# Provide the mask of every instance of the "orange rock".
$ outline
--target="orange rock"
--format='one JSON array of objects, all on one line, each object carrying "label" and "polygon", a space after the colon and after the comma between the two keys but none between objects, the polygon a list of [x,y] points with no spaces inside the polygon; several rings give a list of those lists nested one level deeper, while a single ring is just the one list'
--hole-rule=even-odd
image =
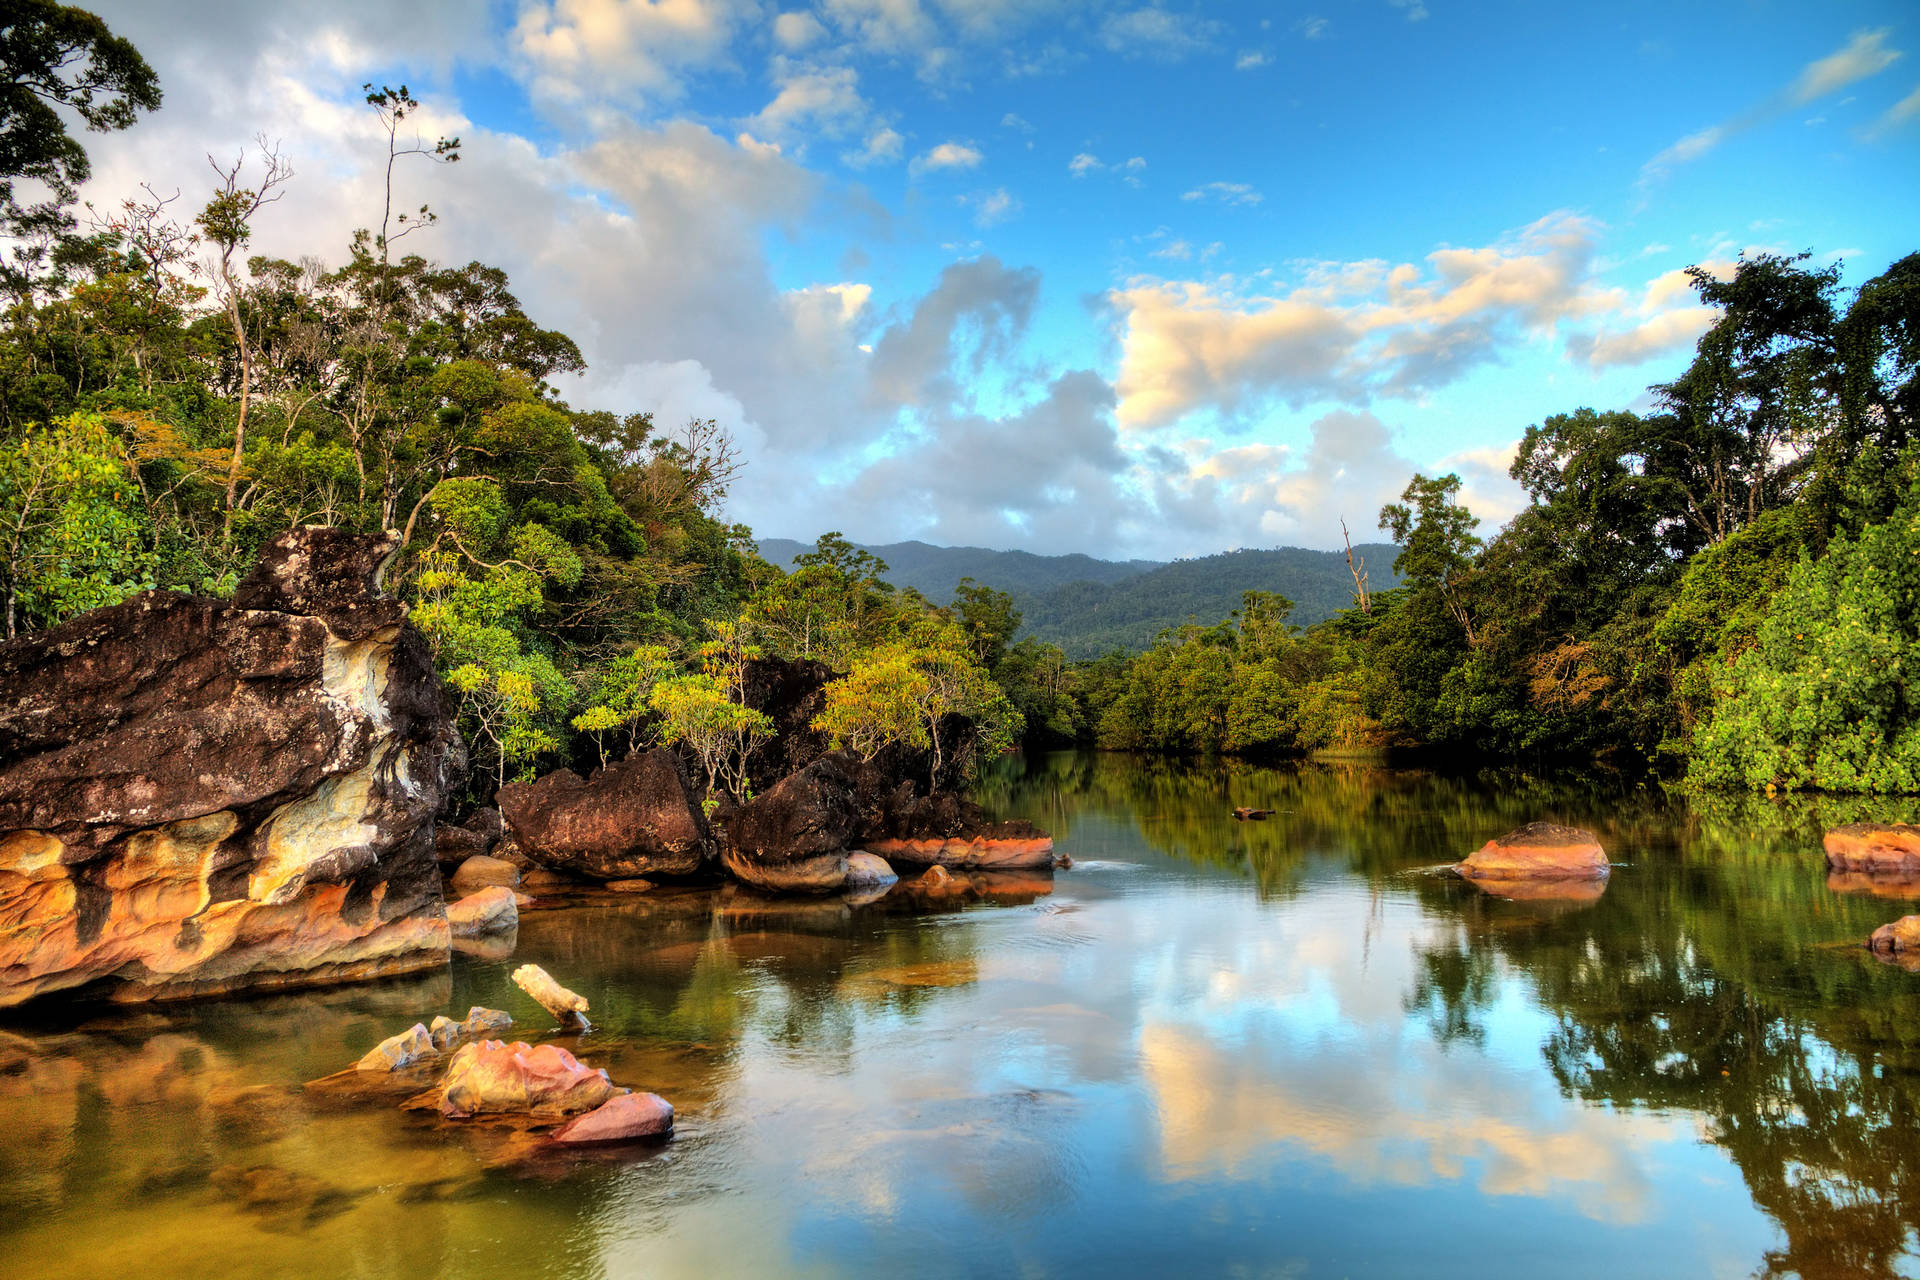
[{"label": "orange rock", "polygon": [[449,888],[460,894],[471,894],[488,887],[505,887],[511,889],[520,884],[520,871],[514,864],[492,856],[477,855],[464,861],[449,880]]},{"label": "orange rock", "polygon": [[552,1141],[564,1145],[578,1145],[629,1141],[671,1135],[675,1110],[664,1098],[649,1092],[635,1092],[616,1097],[587,1113],[570,1120],[552,1135]]},{"label": "orange rock", "polygon": [[1606,877],[1558,878],[1543,876],[1505,878],[1484,876],[1469,878],[1469,883],[1489,895],[1519,902],[1540,901],[1591,902],[1598,900],[1606,890],[1609,881]]},{"label": "orange rock", "polygon": [[1920,876],[1920,827],[1904,824],[1881,824],[1857,823],[1839,827],[1826,833],[1823,841],[1828,865],[1833,870],[1885,875]]},{"label": "orange rock", "polygon": [[604,887],[610,891],[625,893],[642,893],[652,890],[655,886],[653,881],[643,878],[632,878],[613,880],[606,882]]},{"label": "orange rock", "polygon": [[957,868],[1000,869],[1029,869],[1049,866],[1052,862],[1053,840],[1048,835],[1026,837],[933,837],[913,839],[883,839],[866,841],[868,851],[890,861],[902,861],[924,865],[937,864]]},{"label": "orange rock", "polygon": [[448,905],[446,909],[449,926],[455,939],[479,937],[506,932],[515,929],[518,923],[518,897],[512,889],[502,886],[492,886],[466,896]]},{"label": "orange rock", "polygon": [[565,1049],[551,1043],[534,1048],[524,1043],[489,1040],[465,1045],[453,1057],[439,1091],[439,1108],[445,1115],[458,1117],[507,1113],[570,1114],[592,1110],[625,1091],[611,1084],[605,1071],[586,1067]]},{"label": "orange rock", "polygon": [[1454,868],[1459,875],[1472,880],[1486,879],[1504,881],[1531,879],[1559,880],[1604,879],[1611,873],[1607,856],[1594,835],[1581,829],[1535,821],[1491,841]]},{"label": "orange rock", "polygon": [[1877,875],[1870,872],[1831,870],[1827,878],[1827,888],[1836,893],[1864,894],[1885,898],[1901,900],[1920,899],[1920,872],[1909,874],[1896,873]]},{"label": "orange rock", "polygon": [[[409,1066],[423,1059],[437,1056],[440,1048],[426,1026],[416,1022],[409,1030],[390,1037],[365,1054],[355,1065],[358,1070],[390,1072]],[[444,1020],[436,1018],[436,1024]]]},{"label": "orange rock", "polygon": [[1920,953],[1920,914],[1906,916],[1876,929],[1868,941],[1869,948],[1880,953]]}]

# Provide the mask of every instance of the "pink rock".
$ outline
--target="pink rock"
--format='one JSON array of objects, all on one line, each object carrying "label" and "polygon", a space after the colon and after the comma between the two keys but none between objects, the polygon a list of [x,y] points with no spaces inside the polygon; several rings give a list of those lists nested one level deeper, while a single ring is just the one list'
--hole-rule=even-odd
[{"label": "pink rock", "polygon": [[454,1055],[440,1089],[440,1109],[449,1116],[467,1116],[489,1113],[573,1113],[589,1111],[625,1091],[611,1084],[605,1071],[586,1067],[565,1049],[551,1043],[534,1048],[523,1042],[488,1040],[466,1045]]},{"label": "pink rock", "polygon": [[672,1131],[674,1108],[663,1098],[653,1093],[637,1092],[614,1098],[592,1111],[571,1120],[552,1135],[554,1142],[567,1145],[618,1142],[669,1135]]}]

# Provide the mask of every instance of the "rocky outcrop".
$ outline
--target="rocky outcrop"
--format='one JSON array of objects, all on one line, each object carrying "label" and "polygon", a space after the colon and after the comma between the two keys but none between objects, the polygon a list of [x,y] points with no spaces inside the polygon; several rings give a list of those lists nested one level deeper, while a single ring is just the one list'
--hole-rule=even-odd
[{"label": "rocky outcrop", "polygon": [[437,1106],[448,1117],[522,1113],[564,1115],[590,1111],[628,1090],[612,1085],[605,1071],[586,1067],[564,1048],[548,1043],[535,1048],[525,1043],[488,1040],[465,1045],[455,1053],[438,1090]]},{"label": "rocky outcrop", "polygon": [[690,874],[699,870],[713,850],[712,838],[693,796],[684,765],[673,751],[656,749],[635,753],[584,780],[567,769],[551,773],[532,783],[513,783],[501,789],[497,798],[504,823],[514,842],[538,865],[602,880]]},{"label": "rocky outcrop", "polygon": [[423,640],[405,624],[403,605],[379,594],[379,577],[398,540],[300,528],[275,539],[230,601],[153,591],[0,647],[0,1006],[75,987],[123,1001],[367,978],[445,964],[450,942],[434,855],[434,818],[465,758]]},{"label": "rocky outcrop", "polygon": [[1868,875],[1920,878],[1920,825],[1855,823],[1839,827],[1826,833],[1823,841],[1828,867],[1834,871],[1863,873]]},{"label": "rocky outcrop", "polygon": [[1522,881],[1602,881],[1610,875],[1610,863],[1597,838],[1585,830],[1544,822],[1533,822],[1490,841],[1454,868],[1462,877],[1479,882]]}]

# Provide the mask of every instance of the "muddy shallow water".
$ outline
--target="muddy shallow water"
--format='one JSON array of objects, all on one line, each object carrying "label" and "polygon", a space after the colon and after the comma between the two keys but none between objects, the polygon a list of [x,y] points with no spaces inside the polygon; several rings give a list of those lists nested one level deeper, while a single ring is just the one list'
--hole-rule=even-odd
[{"label": "muddy shallow water", "polygon": [[[901,1275],[1684,1276],[1920,1275],[1920,974],[1877,962],[1858,945],[1873,927],[1920,907],[1920,889],[1828,882],[1818,844],[1823,822],[1914,818],[1897,804],[1685,803],[1642,789],[1330,766],[1275,770],[1061,754],[1016,762],[986,787],[991,808],[1051,827],[1072,871],[977,882],[937,899],[905,885],[872,903],[771,901],[728,890],[595,895],[527,911],[509,957],[459,957],[448,974],[355,988],[134,1010],[44,1012],[0,1026],[0,1254],[7,1273],[40,1277]],[[678,1107],[678,1136],[667,1146],[559,1157],[500,1127],[453,1125],[373,1099],[300,1088],[413,1022],[480,1003],[513,1011],[520,1037],[557,1040],[620,1082],[661,1092]],[[1535,817],[1589,826],[1619,864],[1598,902],[1508,902],[1427,870]],[[561,1038],[506,976],[531,960],[592,1000],[595,1031]],[[1268,822],[1235,822],[1234,804],[1278,809]]]}]

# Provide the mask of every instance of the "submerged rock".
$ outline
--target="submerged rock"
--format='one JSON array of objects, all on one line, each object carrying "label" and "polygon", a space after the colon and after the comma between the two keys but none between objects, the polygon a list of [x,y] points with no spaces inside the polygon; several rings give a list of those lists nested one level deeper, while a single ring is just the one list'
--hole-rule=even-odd
[{"label": "submerged rock", "polygon": [[1491,882],[1604,880],[1610,875],[1610,862],[1596,837],[1582,829],[1536,821],[1492,840],[1453,869],[1464,878]]},{"label": "submerged rock", "polygon": [[630,1141],[671,1135],[675,1110],[667,1100],[653,1093],[633,1092],[609,1100],[592,1111],[570,1120],[552,1135],[552,1141],[562,1145],[581,1145]]},{"label": "submerged rock", "polygon": [[584,780],[567,769],[553,772],[532,783],[511,783],[497,795],[502,817],[514,840],[534,863],[599,880],[690,874],[698,870],[713,850],[707,824],[695,803],[683,763],[675,752],[659,748],[633,754]]},{"label": "submerged rock", "polygon": [[593,1110],[625,1090],[613,1085],[604,1071],[587,1067],[561,1046],[546,1044],[535,1048],[523,1042],[488,1040],[462,1046],[454,1055],[439,1089],[439,1109],[446,1115],[456,1117],[503,1113],[568,1114]]},{"label": "submerged rock", "polygon": [[465,757],[423,640],[404,621],[404,606],[379,594],[378,578],[398,539],[296,528],[270,543],[231,601],[154,591],[0,646],[0,939],[0,1007],[83,985],[114,999],[136,1000],[368,978],[444,965],[450,946],[434,852],[434,819]]},{"label": "submerged rock", "polygon": [[512,889],[502,886],[493,886],[468,895],[447,906],[447,917],[454,939],[462,939],[496,935],[518,928],[518,897]]},{"label": "submerged rock", "polygon": [[1920,827],[1906,824],[1884,824],[1856,823],[1839,827],[1826,833],[1823,842],[1828,866],[1833,870],[1892,876],[1920,877]]},{"label": "submerged rock", "polygon": [[643,878],[630,878],[605,882],[605,888],[612,891],[624,893],[642,893],[647,892],[655,888],[654,882]]}]

